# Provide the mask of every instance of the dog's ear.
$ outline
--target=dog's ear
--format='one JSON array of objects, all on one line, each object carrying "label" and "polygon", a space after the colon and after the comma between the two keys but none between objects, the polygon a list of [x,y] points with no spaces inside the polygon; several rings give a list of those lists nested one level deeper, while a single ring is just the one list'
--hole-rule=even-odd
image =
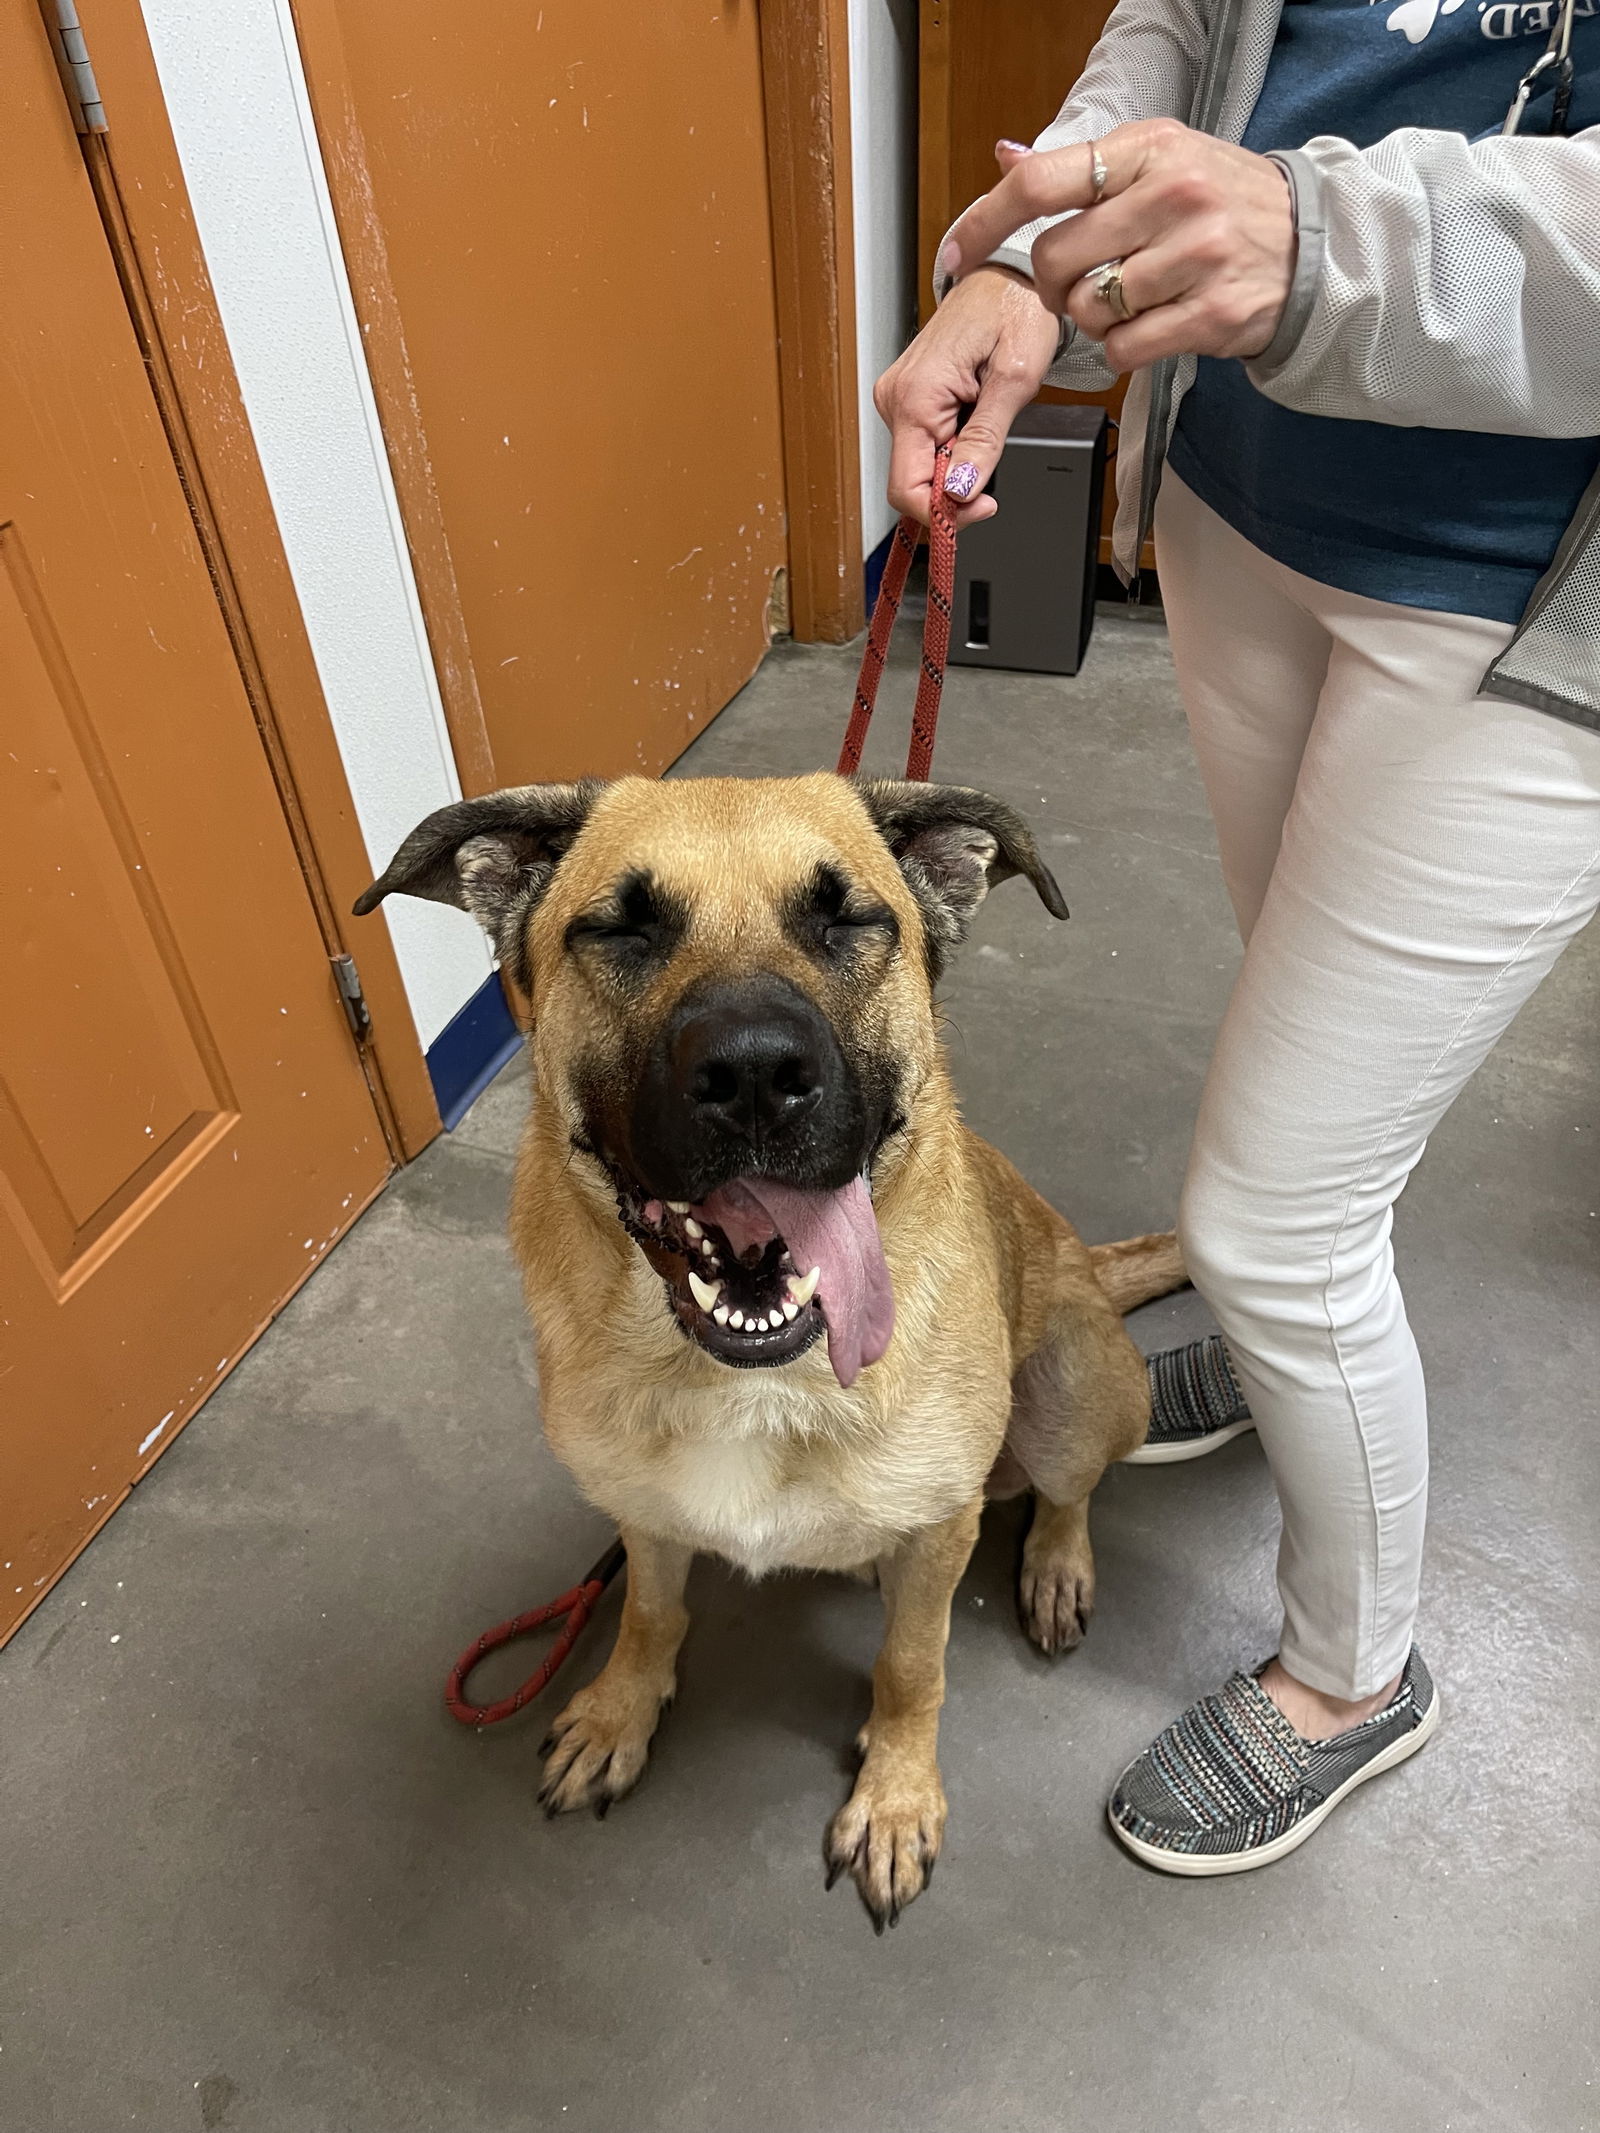
[{"label": "dog's ear", "polygon": [[524,922],[549,888],[558,865],[580,832],[603,784],[588,780],[573,784],[547,784],[514,788],[445,806],[433,813],[406,837],[383,874],[355,901],[355,915],[368,915],[390,894],[399,893],[453,905],[475,916],[525,991],[520,951]]},{"label": "dog's ear", "polygon": [[863,780],[857,788],[917,900],[924,917],[933,975],[937,976],[947,952],[963,940],[973,915],[990,888],[1018,874],[1029,878],[1050,914],[1064,920],[1069,914],[1059,886],[1040,855],[1030,829],[1016,810],[987,794],[967,788],[887,780]]}]

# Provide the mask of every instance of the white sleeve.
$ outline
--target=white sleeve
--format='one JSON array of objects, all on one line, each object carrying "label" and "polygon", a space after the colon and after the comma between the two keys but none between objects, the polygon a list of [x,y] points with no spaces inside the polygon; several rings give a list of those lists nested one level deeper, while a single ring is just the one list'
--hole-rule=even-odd
[{"label": "white sleeve", "polygon": [[1600,126],[1569,138],[1495,137],[1474,142],[1448,132],[1403,128],[1365,151],[1328,137],[1276,158],[1288,171],[1296,193],[1300,253],[1290,300],[1272,344],[1246,370],[1266,397],[1302,412],[1412,426],[1552,437],[1600,436]]}]

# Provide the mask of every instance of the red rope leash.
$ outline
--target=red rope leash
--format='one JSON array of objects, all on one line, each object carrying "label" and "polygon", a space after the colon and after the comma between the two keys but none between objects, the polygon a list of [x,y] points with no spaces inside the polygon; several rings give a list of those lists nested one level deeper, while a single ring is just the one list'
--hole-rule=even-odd
[{"label": "red rope leash", "polygon": [[[581,1583],[553,1600],[485,1631],[458,1659],[446,1684],[445,1701],[450,1714],[462,1723],[479,1727],[496,1724],[513,1715],[543,1691],[565,1660],[599,1600],[625,1559],[623,1543],[618,1539],[592,1567]],[[465,1691],[468,1678],[487,1653],[564,1617],[566,1622],[539,1668],[512,1694],[485,1707],[468,1701]]]},{"label": "red rope leash", "polygon": [[[906,777],[919,782],[929,778],[947,661],[953,603],[956,536],[955,507],[943,490],[951,453],[949,443],[936,449],[932,486],[928,602]],[[859,768],[895,621],[922,531],[919,521],[908,515],[899,520],[884,571],[856,687],[852,711],[837,766],[839,775],[853,776]]]},{"label": "red rope leash", "polygon": [[[553,1600],[485,1631],[458,1659],[446,1684],[445,1701],[450,1715],[463,1724],[481,1728],[507,1720],[540,1694],[561,1667],[626,1556],[618,1539],[578,1585]],[[946,444],[937,447],[932,483],[928,602],[906,777],[923,782],[929,778],[947,661],[953,602],[956,534],[955,508],[943,490],[952,449]],[[896,528],[875,607],[837,770],[840,775],[853,776],[859,767],[887,657],[888,646],[923,528],[908,514]],[[487,1653],[564,1617],[564,1624],[542,1663],[514,1693],[487,1706],[470,1703],[465,1692],[468,1679]]]}]

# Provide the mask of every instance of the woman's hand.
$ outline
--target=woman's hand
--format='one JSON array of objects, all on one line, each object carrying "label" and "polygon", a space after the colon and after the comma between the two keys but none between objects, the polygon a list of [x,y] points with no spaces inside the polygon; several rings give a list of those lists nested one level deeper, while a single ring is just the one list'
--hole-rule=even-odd
[{"label": "woman's hand", "polygon": [[[1164,118],[1121,126],[1099,140],[1036,153],[1001,145],[1002,178],[954,227],[942,263],[955,276],[972,270],[1017,229],[1042,216],[1082,210],[1039,236],[1032,249],[1033,284],[1044,304],[1105,345],[1108,361],[1125,372],[1177,352],[1250,358],[1269,345],[1289,296],[1296,249],[1291,193],[1284,172],[1270,160]],[[1126,319],[1099,292],[1093,268],[1119,261]],[[1093,178],[1096,148],[1106,173],[1098,201]]]},{"label": "woman's hand", "polygon": [[964,405],[973,410],[961,433],[944,488],[958,502],[957,526],[994,515],[995,501],[979,493],[998,462],[1011,422],[1035,397],[1059,345],[1060,323],[1025,279],[1003,268],[979,266],[948,293],[938,310],[900,358],[880,378],[873,394],[878,413],[893,434],[887,496],[895,509],[927,523],[935,446],[954,438]]}]

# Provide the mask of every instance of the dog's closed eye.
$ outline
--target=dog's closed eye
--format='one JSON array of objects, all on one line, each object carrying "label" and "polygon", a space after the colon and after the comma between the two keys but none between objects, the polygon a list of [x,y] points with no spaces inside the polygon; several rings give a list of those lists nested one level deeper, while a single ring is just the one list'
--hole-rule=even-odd
[{"label": "dog's closed eye", "polygon": [[844,959],[870,943],[891,948],[898,943],[900,929],[894,913],[881,900],[848,881],[838,869],[825,864],[818,867],[809,881],[790,898],[784,915],[787,931],[812,955],[830,962]]},{"label": "dog's closed eye", "polygon": [[663,891],[648,873],[640,871],[624,877],[604,900],[575,916],[566,926],[565,939],[569,951],[602,954],[618,969],[636,969],[665,960],[677,948],[687,928],[688,913],[680,900]]}]

